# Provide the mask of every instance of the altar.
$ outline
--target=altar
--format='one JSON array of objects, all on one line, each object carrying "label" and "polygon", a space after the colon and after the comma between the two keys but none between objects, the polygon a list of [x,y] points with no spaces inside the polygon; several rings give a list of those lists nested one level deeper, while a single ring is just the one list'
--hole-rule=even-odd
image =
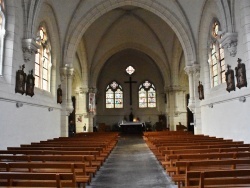
[{"label": "altar", "polygon": [[119,126],[122,133],[143,133],[141,132],[145,131],[145,122],[127,122],[123,121],[117,126]]}]

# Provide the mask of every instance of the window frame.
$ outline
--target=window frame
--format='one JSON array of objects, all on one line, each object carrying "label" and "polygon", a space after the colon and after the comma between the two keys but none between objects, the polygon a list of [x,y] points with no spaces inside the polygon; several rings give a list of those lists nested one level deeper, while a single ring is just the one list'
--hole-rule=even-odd
[{"label": "window frame", "polygon": [[[219,39],[222,37],[218,35],[218,31],[220,30],[220,24],[218,20],[216,19],[214,19],[212,23],[211,32],[210,45],[208,62],[210,67],[210,76],[211,88],[213,88],[220,85],[221,84],[225,83],[225,57],[224,50],[219,42]],[[223,57],[221,56],[223,53]]]},{"label": "window frame", "polygon": [[[138,91],[138,107],[141,109],[156,108],[157,106],[157,92],[154,84],[148,80],[143,81],[139,86]],[[151,90],[152,88],[154,94],[153,96],[149,96],[151,92],[150,92]],[[140,94],[143,92],[145,95],[145,97],[141,97]],[[145,99],[145,101],[141,101],[141,99]],[[146,105],[142,105],[142,103],[146,103]],[[156,104],[154,105],[152,107],[152,104]],[[146,84],[147,82],[147,86]]]},{"label": "window frame", "polygon": [[[51,49],[50,42],[46,26],[41,24],[38,29],[38,37],[40,37],[40,40],[37,42],[40,46],[36,54],[35,61],[35,87],[40,89],[46,91],[50,92],[51,88],[50,89],[51,81],[51,69],[52,65],[51,58]],[[47,71],[46,75],[43,74]],[[46,64],[45,62],[46,60]]]},{"label": "window frame", "polygon": [[[108,109],[123,109],[124,107],[124,98],[122,86],[116,81],[114,80],[110,82],[107,86],[105,92],[105,108]],[[115,97],[118,95],[116,95],[120,90],[120,96],[122,97]],[[111,102],[112,103],[106,103],[108,98]],[[112,93],[112,97],[107,97],[107,94],[111,95]],[[121,102],[120,104],[115,102],[119,100],[120,100]],[[107,107],[108,104],[110,105],[114,105],[111,107]],[[109,92],[109,93],[106,92],[110,91]]]}]

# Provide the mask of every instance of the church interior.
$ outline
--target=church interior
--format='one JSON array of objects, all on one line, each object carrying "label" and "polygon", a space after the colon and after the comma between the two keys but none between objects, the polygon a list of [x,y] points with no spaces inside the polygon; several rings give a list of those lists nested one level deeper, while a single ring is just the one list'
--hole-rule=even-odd
[{"label": "church interior", "polygon": [[[146,144],[160,162],[163,154],[156,153],[158,141],[166,137],[174,137],[177,142],[188,136],[219,138],[237,143],[250,144],[249,114],[250,108],[249,102],[250,90],[248,84],[250,77],[250,0],[164,0],[49,0],[0,0],[0,105],[1,113],[0,150],[55,138],[69,138],[79,135],[85,135],[90,141],[101,139],[112,143],[109,147],[111,152],[117,143],[118,133],[140,133]],[[95,133],[99,135],[94,139],[91,135]],[[130,136],[126,135],[123,139],[128,141]],[[107,137],[100,137],[105,133]]]}]

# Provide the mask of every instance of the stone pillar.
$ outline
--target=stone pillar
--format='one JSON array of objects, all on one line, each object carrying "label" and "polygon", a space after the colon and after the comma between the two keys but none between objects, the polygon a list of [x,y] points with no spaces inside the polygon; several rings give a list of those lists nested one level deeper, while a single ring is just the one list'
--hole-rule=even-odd
[{"label": "stone pillar", "polygon": [[73,111],[73,106],[71,98],[72,88],[72,84],[73,68],[69,68],[68,66],[65,66],[60,69],[61,79],[62,98],[62,102],[61,117],[61,136],[68,136],[68,118],[69,114]]},{"label": "stone pillar", "polygon": [[89,121],[87,109],[87,103],[86,98],[88,90],[87,88],[79,88],[76,92],[76,126],[76,132],[83,132],[88,131],[87,126],[89,123]]},{"label": "stone pillar", "polygon": [[181,88],[176,86],[172,86],[167,89],[168,95],[168,123],[170,126],[170,130],[176,130],[176,125],[180,122],[184,125],[186,125],[187,119],[186,113],[187,113],[186,109],[185,98],[185,92]]},{"label": "stone pillar", "polygon": [[194,112],[195,105],[194,90],[194,82],[193,75],[194,71],[192,66],[186,66],[184,70],[186,70],[184,71],[188,74],[189,82],[189,94],[190,98],[189,100],[188,107],[193,114]]},{"label": "stone pillar", "polygon": [[68,136],[68,118],[69,114],[67,110],[66,111],[67,107],[67,67],[62,67],[60,70],[61,81],[62,97],[62,102],[61,107],[62,105],[61,112],[61,136],[65,136],[64,137]]},{"label": "stone pillar", "polygon": [[[94,119],[96,112],[96,110],[91,110],[90,112],[89,107],[89,99],[86,101],[88,101],[88,108],[87,106],[88,110],[89,120],[88,129],[87,127],[88,132],[93,132],[94,123]],[[96,89],[92,87],[90,89],[89,87],[88,98],[89,98],[89,93],[96,93]]]},{"label": "stone pillar", "polygon": [[[241,45],[243,45],[245,49],[244,52],[244,60],[242,57],[242,63],[245,63],[246,69],[247,76],[248,75],[249,75],[250,69],[250,44],[249,46],[250,40],[250,21],[249,16],[250,8],[250,4],[249,0],[242,0],[241,2],[240,0],[241,14],[241,27],[243,31],[243,39],[241,39],[245,42]],[[248,76],[247,77],[247,82],[250,83],[250,77]]]},{"label": "stone pillar", "polygon": [[200,79],[200,66],[198,64],[194,64],[193,66],[193,70],[194,78],[193,76],[194,82],[194,96],[195,102],[194,119],[194,133],[197,134],[202,134],[202,130],[201,113],[200,101],[199,97],[198,86]]}]

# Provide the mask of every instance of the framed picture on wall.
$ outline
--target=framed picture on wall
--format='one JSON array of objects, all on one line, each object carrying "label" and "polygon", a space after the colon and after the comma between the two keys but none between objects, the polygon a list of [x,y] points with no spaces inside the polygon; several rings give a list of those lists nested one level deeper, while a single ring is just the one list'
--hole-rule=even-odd
[{"label": "framed picture on wall", "polygon": [[247,83],[246,74],[245,64],[240,62],[242,61],[239,57],[237,61],[238,63],[237,67],[235,67],[236,81],[237,81],[236,88],[237,86],[240,90],[241,88],[242,87],[247,87]]},{"label": "framed picture on wall", "polygon": [[227,66],[228,69],[226,73],[225,72],[226,80],[227,87],[226,89],[228,92],[233,91],[235,91],[235,84],[234,75],[234,71],[232,70],[230,65]]},{"label": "framed picture on wall", "polygon": [[25,87],[26,77],[26,73],[24,71],[25,65],[22,65],[21,68],[21,70],[18,70],[16,73],[16,82],[15,89],[15,93],[21,93],[23,95],[25,92]]},{"label": "framed picture on wall", "polygon": [[35,77],[33,75],[33,71],[32,69],[27,77],[26,84],[26,95],[28,95],[32,97],[34,94]]}]

